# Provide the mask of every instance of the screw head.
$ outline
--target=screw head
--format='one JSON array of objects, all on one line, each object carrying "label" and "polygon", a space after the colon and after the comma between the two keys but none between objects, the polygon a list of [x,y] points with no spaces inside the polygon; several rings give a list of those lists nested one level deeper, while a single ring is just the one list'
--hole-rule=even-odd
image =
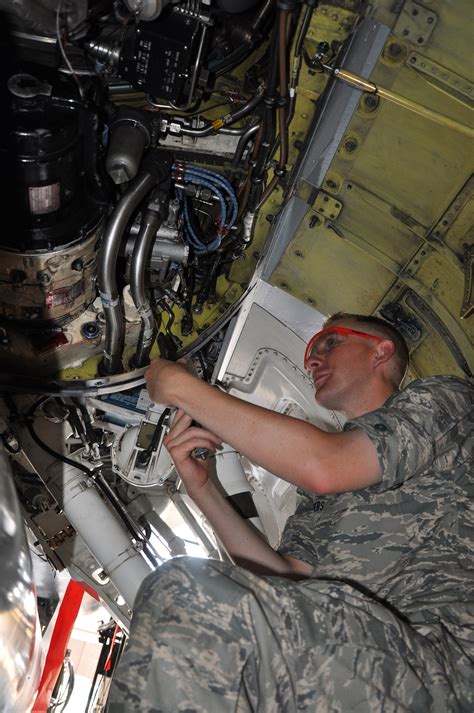
[{"label": "screw head", "polygon": [[347,152],[352,152],[357,148],[358,144],[357,140],[353,138],[348,138],[344,144],[344,147]]},{"label": "screw head", "polygon": [[51,280],[51,279],[50,275],[46,272],[39,272],[37,275],[38,280],[43,284],[49,284]]},{"label": "screw head", "polygon": [[364,98],[364,103],[367,109],[370,111],[374,110],[378,105],[379,102],[377,97],[372,94],[367,94]]},{"label": "screw head", "polygon": [[399,57],[403,51],[403,50],[402,46],[398,43],[394,42],[388,46],[388,54],[392,57]]}]

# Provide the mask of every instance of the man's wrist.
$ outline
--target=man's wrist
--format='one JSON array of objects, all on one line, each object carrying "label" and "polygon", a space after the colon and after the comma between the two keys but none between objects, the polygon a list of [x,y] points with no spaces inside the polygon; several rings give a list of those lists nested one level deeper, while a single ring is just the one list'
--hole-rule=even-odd
[{"label": "man's wrist", "polygon": [[191,485],[185,484],[186,491],[187,495],[191,498],[196,505],[200,506],[209,501],[210,500],[215,499],[216,495],[218,492],[210,477],[204,484],[196,488]]},{"label": "man's wrist", "polygon": [[170,384],[167,389],[168,393],[168,402],[174,406],[186,410],[186,397],[190,392],[195,382],[199,383],[199,378],[189,373],[185,368],[180,367],[176,374],[169,377]]},{"label": "man's wrist", "polygon": [[202,407],[205,399],[213,389],[213,387],[209,384],[193,374],[186,372],[183,377],[176,380],[172,388],[174,392],[174,399],[173,404],[187,413],[199,422],[200,420],[199,416],[202,411]]}]

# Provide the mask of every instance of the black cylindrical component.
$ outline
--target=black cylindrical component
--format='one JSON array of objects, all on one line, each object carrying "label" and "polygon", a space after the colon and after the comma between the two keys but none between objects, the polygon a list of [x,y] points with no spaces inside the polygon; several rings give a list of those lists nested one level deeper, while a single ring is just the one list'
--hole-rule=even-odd
[{"label": "black cylindrical component", "polygon": [[46,69],[41,69],[41,76],[18,74],[11,76],[8,84],[11,106],[11,130],[5,138],[13,158],[14,174],[8,189],[12,199],[11,210],[15,212],[16,231],[2,231],[1,246],[23,252],[39,250],[53,250],[79,240],[97,225],[106,211],[108,197],[97,166],[98,117],[91,104],[85,107],[78,98],[76,86],[69,78],[58,76],[50,77]]},{"label": "black cylindrical component", "polygon": [[120,107],[116,120],[111,124],[110,131],[111,135],[106,160],[106,170],[117,185],[133,179],[137,175],[144,152],[150,144],[150,121],[143,112],[127,107]]}]

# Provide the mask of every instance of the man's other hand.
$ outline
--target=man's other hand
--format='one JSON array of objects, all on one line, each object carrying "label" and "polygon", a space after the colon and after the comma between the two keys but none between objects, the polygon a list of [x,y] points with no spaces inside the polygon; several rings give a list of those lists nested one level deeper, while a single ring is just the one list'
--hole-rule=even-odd
[{"label": "man's other hand", "polygon": [[175,401],[176,397],[175,394],[176,386],[184,379],[194,379],[184,359],[177,362],[170,361],[160,358],[156,358],[151,363],[144,375],[149,395],[152,401],[162,404],[171,405],[176,405]]}]

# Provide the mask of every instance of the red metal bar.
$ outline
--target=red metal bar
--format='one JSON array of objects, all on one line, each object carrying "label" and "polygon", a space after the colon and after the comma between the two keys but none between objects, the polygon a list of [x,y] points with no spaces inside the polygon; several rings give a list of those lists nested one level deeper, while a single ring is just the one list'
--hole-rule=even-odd
[{"label": "red metal bar", "polygon": [[82,601],[84,593],[84,588],[74,580],[70,580],[63,597],[54,628],[35,702],[32,709],[32,713],[46,713],[54,686],[61,670],[66,650]]}]

